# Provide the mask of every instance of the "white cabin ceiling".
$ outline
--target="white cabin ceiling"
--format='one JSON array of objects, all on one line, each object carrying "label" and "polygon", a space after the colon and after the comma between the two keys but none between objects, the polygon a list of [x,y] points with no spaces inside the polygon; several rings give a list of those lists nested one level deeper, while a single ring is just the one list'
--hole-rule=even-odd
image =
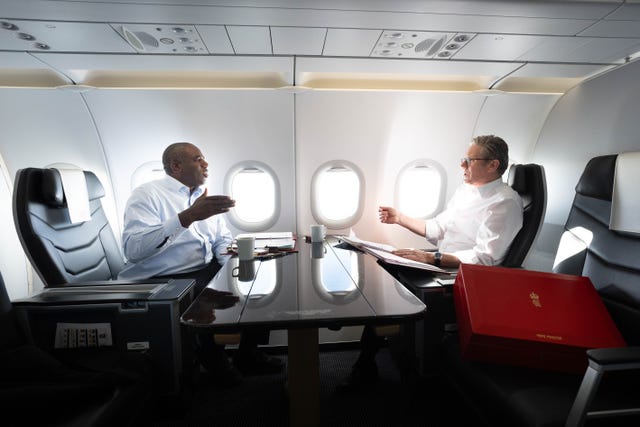
[{"label": "white cabin ceiling", "polygon": [[[404,0],[390,1],[368,0],[190,0],[182,3],[174,0],[101,1],[23,0],[0,0],[0,87],[54,87],[62,84],[95,85],[102,87],[143,87],[270,88],[301,86],[318,89],[413,90],[473,90],[496,89],[515,92],[561,93],[583,80],[638,58],[640,50],[640,0],[616,1],[516,1],[466,0],[430,1]],[[272,66],[274,58],[287,59],[288,70]],[[210,58],[201,62],[188,59],[196,57]],[[144,82],[144,72],[148,72],[149,82]],[[423,64],[416,68],[414,60]]]}]

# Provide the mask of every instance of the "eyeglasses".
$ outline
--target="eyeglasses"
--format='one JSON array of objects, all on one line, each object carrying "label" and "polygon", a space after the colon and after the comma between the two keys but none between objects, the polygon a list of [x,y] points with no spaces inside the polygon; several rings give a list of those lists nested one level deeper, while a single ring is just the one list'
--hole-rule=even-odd
[{"label": "eyeglasses", "polygon": [[481,160],[493,160],[495,159],[487,158],[476,158],[464,157],[460,159],[461,164],[465,164],[470,165],[472,161]]}]

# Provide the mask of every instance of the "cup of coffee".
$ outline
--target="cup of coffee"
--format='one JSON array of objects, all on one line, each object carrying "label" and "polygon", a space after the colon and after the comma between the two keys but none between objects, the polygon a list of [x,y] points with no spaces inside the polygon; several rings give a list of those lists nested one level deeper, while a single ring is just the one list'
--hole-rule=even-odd
[{"label": "cup of coffee", "polygon": [[254,257],[255,239],[253,236],[244,236],[236,239],[238,258],[240,261],[244,261],[253,260]]},{"label": "cup of coffee", "polygon": [[326,228],[324,225],[320,224],[310,225],[311,242],[314,243],[319,243],[324,241],[325,236],[326,232]]}]

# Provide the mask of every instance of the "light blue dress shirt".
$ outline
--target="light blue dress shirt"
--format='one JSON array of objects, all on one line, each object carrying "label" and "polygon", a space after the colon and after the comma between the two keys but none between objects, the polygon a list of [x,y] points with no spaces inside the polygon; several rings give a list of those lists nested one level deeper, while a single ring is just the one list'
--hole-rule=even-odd
[{"label": "light blue dress shirt", "polygon": [[215,215],[205,220],[197,221],[185,229],[180,223],[178,214],[189,207],[204,192],[203,188],[198,188],[191,195],[189,188],[174,178],[167,175],[164,178],[144,184],[134,189],[127,203],[124,219],[123,244],[124,254],[128,261],[126,266],[118,275],[118,279],[144,279],[156,276],[190,272],[204,267],[215,257],[222,266],[230,256],[226,255],[228,246],[232,243],[233,237],[227,226],[223,215]]}]

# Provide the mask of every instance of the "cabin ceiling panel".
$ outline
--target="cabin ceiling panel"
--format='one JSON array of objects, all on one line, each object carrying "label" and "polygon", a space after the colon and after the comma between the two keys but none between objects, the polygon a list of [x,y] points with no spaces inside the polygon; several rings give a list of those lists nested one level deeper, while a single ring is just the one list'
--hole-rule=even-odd
[{"label": "cabin ceiling panel", "polygon": [[196,27],[199,34],[206,46],[208,51],[212,54],[233,54],[234,52],[226,29],[224,26],[216,25],[199,25]]},{"label": "cabin ceiling panel", "polygon": [[226,26],[235,54],[257,54],[272,55],[272,51],[271,36],[269,27],[259,26]]},{"label": "cabin ceiling panel", "polygon": [[[99,1],[3,0],[0,22],[0,50],[39,52],[33,42],[42,40],[52,53],[133,53],[126,61],[135,61],[134,57],[162,55],[144,80],[143,69],[130,68],[80,66],[69,70],[76,82],[92,81],[108,87],[178,87],[183,83],[185,88],[270,88],[293,85],[292,69],[274,76],[269,62],[257,67],[237,68],[238,62],[231,62],[229,69],[176,67],[167,60],[166,54],[182,57],[224,55],[234,59],[239,55],[256,55],[256,61],[266,61],[274,55],[289,55],[290,64],[304,57],[348,57],[359,58],[370,69],[361,77],[358,70],[343,70],[343,75],[322,75],[322,69],[310,70],[304,79],[324,87],[352,85],[352,89],[463,90],[490,89],[495,81],[503,81],[508,74],[470,74],[469,61],[488,63],[503,61],[510,63],[507,73],[521,66],[520,62],[600,64],[621,64],[640,55],[640,3],[636,1],[529,1],[473,0],[425,1],[298,0],[294,3],[289,0],[194,0],[184,4],[171,0],[105,0]],[[399,58],[404,69],[406,58],[448,60],[462,69],[451,73],[400,70],[405,82],[377,70],[380,64],[367,62],[371,58]],[[35,40],[19,39],[17,31],[6,29],[16,23],[33,27]],[[413,39],[394,40],[396,33]],[[186,69],[190,76],[177,76]],[[5,74],[0,86],[9,80]],[[43,86],[41,78],[34,86]],[[108,59],[121,60],[112,54]]]},{"label": "cabin ceiling panel", "polygon": [[620,38],[631,37],[640,38],[640,19],[636,20],[616,21],[609,20],[599,21],[592,26],[586,29],[579,34],[581,36],[606,37],[622,37]]},{"label": "cabin ceiling panel", "polygon": [[57,51],[61,52],[72,51],[101,52],[135,52],[108,24],[69,22],[13,20],[8,21],[17,28],[7,29],[5,24],[0,32],[0,48],[12,50],[33,51]]},{"label": "cabin ceiling panel", "polygon": [[625,58],[636,54],[640,49],[640,39],[621,39],[597,38],[582,46],[570,54],[567,59],[569,61],[612,63],[621,63],[625,62]]},{"label": "cabin ceiling panel", "polygon": [[[509,75],[509,77],[547,77],[570,78],[586,78],[595,74],[603,71],[602,67],[598,65],[582,64],[546,64],[528,63],[523,66]],[[604,69],[609,69],[614,68],[614,66],[609,66]]]},{"label": "cabin ceiling panel", "polygon": [[640,21],[640,0],[626,0],[621,6],[607,16],[607,19],[618,20],[631,20]]},{"label": "cabin ceiling panel", "polygon": [[325,28],[310,28],[288,27],[271,27],[271,34],[273,49],[273,53],[277,55],[321,55],[327,31]]},{"label": "cabin ceiling panel", "polygon": [[425,31],[457,32],[462,28],[469,32],[493,32],[499,27],[503,33],[574,35],[615,9],[615,4],[600,4],[568,2],[502,2],[498,1],[436,2],[433,8],[422,8],[424,2],[417,2],[410,11],[396,9],[396,5],[375,9],[356,1],[335,9],[327,6],[321,1],[303,6],[287,4],[274,7],[269,4],[259,4],[252,7],[237,4],[218,6],[216,2],[183,5],[169,4],[111,2],[83,2],[20,0],[7,0],[7,19],[27,16],[32,19],[73,20],[96,22],[160,23],[171,22],[198,24],[268,26],[325,27],[372,29],[407,29]]},{"label": "cabin ceiling panel", "polygon": [[338,29],[336,28],[328,28],[327,35],[322,54],[328,56],[351,56],[368,57],[371,53],[373,48],[376,44],[382,32],[381,30]]},{"label": "cabin ceiling panel", "polygon": [[111,26],[137,53],[156,54],[167,54],[171,53],[180,54],[205,54],[209,53],[199,35],[194,25],[185,25],[175,24],[171,25],[149,24],[111,24]]},{"label": "cabin ceiling panel", "polygon": [[519,58],[529,51],[544,43],[547,38],[540,36],[496,34],[480,34],[475,37],[463,48],[454,55],[455,59],[474,60],[494,60],[511,61]]}]

